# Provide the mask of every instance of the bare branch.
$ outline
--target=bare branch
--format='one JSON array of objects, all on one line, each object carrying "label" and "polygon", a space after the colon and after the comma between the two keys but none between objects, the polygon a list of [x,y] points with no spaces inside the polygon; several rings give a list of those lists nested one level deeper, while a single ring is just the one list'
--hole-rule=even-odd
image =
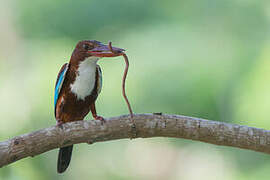
[{"label": "bare branch", "polygon": [[[152,114],[138,114],[133,116],[136,123],[137,137],[135,138],[164,137],[182,138],[196,140],[218,145],[230,146],[257,151],[270,154],[270,131],[251,127],[213,121],[196,118],[177,115],[163,115],[157,113]],[[74,144],[83,143],[87,143],[91,144],[97,142],[128,138],[133,136],[132,131],[132,124],[128,115],[118,117],[108,118],[106,123],[102,124],[98,121],[81,121],[64,124],[62,128],[55,126],[43,129],[30,133],[18,136],[6,141],[0,143],[0,167],[4,166],[23,158],[30,156],[34,156],[53,149]]]}]

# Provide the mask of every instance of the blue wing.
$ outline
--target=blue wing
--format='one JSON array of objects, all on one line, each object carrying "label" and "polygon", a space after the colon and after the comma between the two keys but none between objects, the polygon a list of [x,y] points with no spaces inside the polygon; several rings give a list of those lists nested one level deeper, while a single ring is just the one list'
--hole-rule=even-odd
[{"label": "blue wing", "polygon": [[68,63],[65,63],[60,70],[60,72],[58,74],[57,80],[55,86],[54,101],[54,110],[56,116],[56,105],[59,95],[60,91],[64,81],[66,73],[68,69]]}]

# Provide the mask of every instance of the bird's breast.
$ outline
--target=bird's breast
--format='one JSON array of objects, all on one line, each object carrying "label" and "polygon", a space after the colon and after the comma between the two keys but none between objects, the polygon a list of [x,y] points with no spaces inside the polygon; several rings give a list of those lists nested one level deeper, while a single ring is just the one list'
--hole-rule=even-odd
[{"label": "bird's breast", "polygon": [[74,82],[70,85],[71,92],[74,93],[78,100],[85,100],[85,97],[89,96],[92,92],[95,86],[96,80],[96,61],[90,60],[84,60],[84,61],[80,63],[76,73],[76,77]]}]

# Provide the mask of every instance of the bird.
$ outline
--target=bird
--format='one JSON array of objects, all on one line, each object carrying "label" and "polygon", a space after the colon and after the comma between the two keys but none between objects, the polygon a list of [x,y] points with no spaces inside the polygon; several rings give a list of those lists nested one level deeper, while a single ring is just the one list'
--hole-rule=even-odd
[{"label": "bird", "polygon": [[[95,120],[99,120],[103,123],[105,122],[104,117],[97,115],[95,104],[96,100],[98,96],[101,91],[102,85],[102,74],[100,66],[97,63],[101,58],[106,57],[115,57],[120,55],[125,50],[120,48],[114,47],[111,48],[107,45],[95,40],[83,40],[78,42],[74,50],[68,63],[64,64],[59,71],[55,85],[54,98],[54,113],[57,123],[57,127],[62,127],[63,123],[83,120],[84,118],[89,112],[91,110],[92,115]],[[63,173],[68,167],[70,163],[73,149],[73,145],[69,145],[71,146],[61,147],[58,154],[57,169],[57,173]]]}]

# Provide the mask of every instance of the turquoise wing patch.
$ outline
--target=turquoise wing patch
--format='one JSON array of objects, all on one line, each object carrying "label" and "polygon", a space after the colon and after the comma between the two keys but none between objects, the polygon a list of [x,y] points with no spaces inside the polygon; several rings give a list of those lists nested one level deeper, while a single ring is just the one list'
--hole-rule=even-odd
[{"label": "turquoise wing patch", "polygon": [[59,95],[59,94],[61,90],[61,88],[63,84],[67,70],[68,70],[68,63],[67,63],[63,65],[59,73],[58,74],[57,80],[55,85],[54,100],[54,109],[56,109],[56,105]]}]

